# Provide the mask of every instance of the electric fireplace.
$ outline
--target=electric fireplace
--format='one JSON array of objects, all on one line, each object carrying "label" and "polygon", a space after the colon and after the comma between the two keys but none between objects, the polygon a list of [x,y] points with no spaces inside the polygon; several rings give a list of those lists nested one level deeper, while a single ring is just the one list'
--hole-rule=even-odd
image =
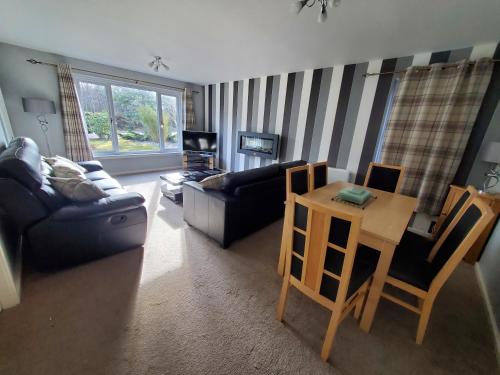
[{"label": "electric fireplace", "polygon": [[275,134],[248,132],[239,131],[237,141],[237,152],[239,153],[270,159],[277,159],[279,144],[279,135]]}]

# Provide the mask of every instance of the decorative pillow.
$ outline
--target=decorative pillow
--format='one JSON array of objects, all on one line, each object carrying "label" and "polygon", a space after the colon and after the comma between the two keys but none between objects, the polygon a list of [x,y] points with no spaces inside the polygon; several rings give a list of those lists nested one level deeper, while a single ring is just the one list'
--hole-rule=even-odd
[{"label": "decorative pillow", "polygon": [[79,202],[85,202],[97,200],[102,198],[109,197],[109,194],[107,193],[90,180],[80,177],[67,178],[57,177],[48,177],[53,187],[68,199]]},{"label": "decorative pillow", "polygon": [[67,178],[71,178],[78,177],[85,179],[86,178],[84,174],[78,169],[76,168],[71,164],[61,161],[58,160],[56,163],[52,164],[52,171],[51,175],[55,177]]},{"label": "decorative pillow", "polygon": [[216,175],[210,176],[200,181],[199,184],[205,189],[220,190],[221,187],[224,179],[224,176],[228,173],[224,173]]},{"label": "decorative pillow", "polygon": [[56,157],[51,157],[49,158],[45,157],[42,159],[48,163],[48,164],[52,166],[58,162],[61,162],[72,166],[76,169],[83,173],[87,172],[87,170],[83,167],[76,163],[68,159],[58,155],[54,156]]}]

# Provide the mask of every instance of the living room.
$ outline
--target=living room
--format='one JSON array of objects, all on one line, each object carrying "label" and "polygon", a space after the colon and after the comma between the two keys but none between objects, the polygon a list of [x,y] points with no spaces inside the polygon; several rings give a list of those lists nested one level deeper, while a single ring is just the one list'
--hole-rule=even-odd
[{"label": "living room", "polygon": [[298,373],[387,374],[414,373],[493,374],[500,370],[500,302],[498,268],[500,261],[500,106],[500,2],[485,0],[479,5],[464,0],[435,2],[340,0],[171,2],[23,1],[3,0],[0,16],[0,318],[0,374],[168,374]]}]

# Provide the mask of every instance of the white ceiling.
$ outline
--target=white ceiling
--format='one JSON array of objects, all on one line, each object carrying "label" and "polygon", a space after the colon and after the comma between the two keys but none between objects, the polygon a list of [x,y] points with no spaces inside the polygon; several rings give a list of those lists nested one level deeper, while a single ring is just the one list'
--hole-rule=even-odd
[{"label": "white ceiling", "polygon": [[146,64],[155,55],[165,56],[171,71],[159,73],[165,77],[198,83],[212,83],[349,63],[362,62],[377,58],[399,57],[420,52],[445,50],[500,40],[500,0],[342,0],[341,6],[330,11],[328,21],[324,24],[315,23],[319,8],[305,9],[298,17],[288,12],[291,0],[24,0],[0,0],[0,41],[137,71],[152,73]]}]

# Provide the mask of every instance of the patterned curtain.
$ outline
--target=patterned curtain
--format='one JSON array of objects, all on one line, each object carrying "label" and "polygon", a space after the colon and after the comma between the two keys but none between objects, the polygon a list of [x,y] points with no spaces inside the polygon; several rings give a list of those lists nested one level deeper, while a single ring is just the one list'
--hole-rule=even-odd
[{"label": "patterned curtain", "polygon": [[192,90],[186,88],[184,93],[185,99],[185,130],[194,130],[196,125],[195,122],[195,116],[193,103],[192,96]]},{"label": "patterned curtain", "polygon": [[78,161],[93,160],[92,152],[89,144],[81,110],[74,81],[72,75],[70,66],[66,64],[61,64],[57,66],[63,121],[63,127],[66,151],[68,158],[74,161]]},{"label": "patterned curtain", "polygon": [[439,214],[448,186],[454,178],[491,77],[493,65],[490,59],[481,59],[472,65],[465,61],[453,66],[447,66],[443,64],[434,64],[429,67],[411,67],[406,71],[396,94],[390,119],[388,123],[381,154],[381,161],[388,164],[405,166],[405,179],[402,184],[401,193],[418,198],[417,211],[434,215]]}]

